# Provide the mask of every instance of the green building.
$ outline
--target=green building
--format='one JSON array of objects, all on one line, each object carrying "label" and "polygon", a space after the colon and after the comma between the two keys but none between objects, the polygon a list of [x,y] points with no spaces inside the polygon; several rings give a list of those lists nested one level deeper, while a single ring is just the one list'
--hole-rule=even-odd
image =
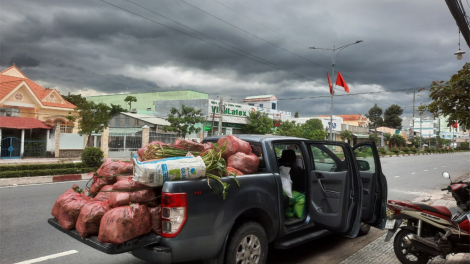
[{"label": "green building", "polygon": [[123,108],[129,110],[129,104],[123,100],[128,96],[135,96],[138,101],[132,103],[132,109],[135,109],[135,113],[139,114],[150,115],[155,115],[155,101],[187,100],[204,99],[209,99],[209,95],[206,93],[199,92],[191,90],[181,90],[179,91],[172,91],[152,92],[136,93],[116,94],[110,95],[92,96],[88,96],[86,100],[92,101],[98,103],[102,102],[108,105],[114,104],[115,105],[119,105]]}]

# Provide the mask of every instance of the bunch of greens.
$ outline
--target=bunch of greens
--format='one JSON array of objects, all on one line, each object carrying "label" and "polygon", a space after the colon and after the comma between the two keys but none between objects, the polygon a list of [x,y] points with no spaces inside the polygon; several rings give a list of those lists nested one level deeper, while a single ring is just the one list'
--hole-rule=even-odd
[{"label": "bunch of greens", "polygon": [[236,173],[232,173],[227,171],[226,160],[222,158],[222,154],[226,149],[226,144],[220,148],[217,144],[214,144],[215,149],[211,149],[203,153],[201,156],[206,166],[206,175],[205,175],[208,179],[208,183],[210,188],[209,177],[217,181],[223,186],[222,194],[224,201],[227,195],[227,191],[230,186],[230,184],[225,183],[220,180],[222,176],[227,175],[227,174],[233,176],[238,186],[240,186],[239,182],[236,178]]},{"label": "bunch of greens", "polygon": [[[143,155],[143,159],[146,160],[158,159],[174,157],[185,157],[188,151],[186,150],[179,149],[164,145],[164,146],[158,145],[160,144],[157,144],[153,145],[149,145],[145,151]],[[201,154],[201,152],[193,151],[190,152],[195,156],[197,156]]]}]

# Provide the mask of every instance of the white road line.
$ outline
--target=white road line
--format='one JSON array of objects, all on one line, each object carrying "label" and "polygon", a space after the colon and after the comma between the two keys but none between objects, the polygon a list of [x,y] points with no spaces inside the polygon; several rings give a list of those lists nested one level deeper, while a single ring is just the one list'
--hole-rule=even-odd
[{"label": "white road line", "polygon": [[394,178],[397,178],[401,176],[399,176],[394,176]]},{"label": "white road line", "polygon": [[425,172],[429,170],[424,170]]},{"label": "white road line", "polygon": [[55,254],[54,254],[38,258],[20,262],[14,264],[30,264],[45,261],[47,260],[56,258],[73,254],[78,253],[78,251],[76,250],[72,250],[64,252]]},{"label": "white road line", "polygon": [[412,175],[416,173],[414,172],[410,174],[412,174]]},{"label": "white road line", "polygon": [[46,185],[59,184],[75,182],[90,181],[87,179],[85,180],[68,181],[58,182],[46,183],[34,184],[20,185],[8,186],[4,186],[0,187],[0,189],[5,188],[11,188],[20,187],[35,186]]}]

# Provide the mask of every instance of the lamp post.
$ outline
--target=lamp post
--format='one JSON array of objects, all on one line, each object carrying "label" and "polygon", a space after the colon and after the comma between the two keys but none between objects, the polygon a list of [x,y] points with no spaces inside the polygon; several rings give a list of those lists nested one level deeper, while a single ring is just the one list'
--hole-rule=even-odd
[{"label": "lamp post", "polygon": [[[362,40],[359,40],[354,43],[347,44],[337,48],[334,45],[332,49],[315,47],[310,47],[310,49],[315,49],[320,50],[326,53],[331,56],[330,57],[332,62],[332,78],[334,78],[335,67],[335,63],[336,57],[342,50],[349,46],[363,42]],[[333,121],[332,123],[333,108],[334,105],[333,102],[334,91],[331,95],[331,99],[330,118],[329,130],[330,134],[330,140],[333,140],[332,127]],[[333,92],[336,85],[336,77],[333,86]]]}]

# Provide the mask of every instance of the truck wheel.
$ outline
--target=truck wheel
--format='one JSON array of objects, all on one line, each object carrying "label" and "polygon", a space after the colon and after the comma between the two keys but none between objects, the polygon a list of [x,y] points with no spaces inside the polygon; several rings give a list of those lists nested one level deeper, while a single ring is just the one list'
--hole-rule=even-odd
[{"label": "truck wheel", "polygon": [[231,237],[229,241],[226,253],[226,264],[264,264],[266,261],[268,250],[268,243],[265,230],[259,223],[251,221],[245,223],[239,227]]},{"label": "truck wheel", "polygon": [[368,234],[370,230],[370,228],[371,226],[363,222],[362,221],[360,225],[360,229],[358,235],[359,236],[363,236]]}]

